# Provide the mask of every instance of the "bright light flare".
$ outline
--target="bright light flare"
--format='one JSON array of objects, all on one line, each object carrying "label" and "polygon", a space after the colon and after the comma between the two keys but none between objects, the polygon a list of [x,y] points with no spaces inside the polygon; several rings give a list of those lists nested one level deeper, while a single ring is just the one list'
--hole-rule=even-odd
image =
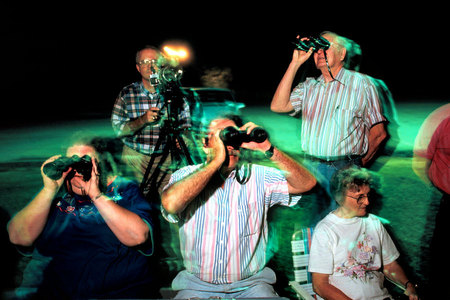
[{"label": "bright light flare", "polygon": [[169,46],[165,46],[163,49],[167,54],[168,55],[172,57],[175,57],[181,60],[186,59],[188,56],[188,52],[184,49],[174,49]]},{"label": "bright light flare", "polygon": [[175,60],[180,63],[185,64],[189,63],[192,57],[190,48],[188,44],[186,42],[176,40],[178,41],[168,41],[164,43],[162,47],[161,47],[165,54],[169,59]]}]

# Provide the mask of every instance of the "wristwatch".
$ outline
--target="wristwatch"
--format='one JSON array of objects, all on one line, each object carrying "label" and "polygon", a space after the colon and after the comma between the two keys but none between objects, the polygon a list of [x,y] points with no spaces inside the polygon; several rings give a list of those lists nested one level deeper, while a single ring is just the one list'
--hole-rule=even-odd
[{"label": "wristwatch", "polygon": [[265,157],[269,159],[273,156],[274,152],[274,147],[272,144],[271,146],[268,150],[264,152]]}]

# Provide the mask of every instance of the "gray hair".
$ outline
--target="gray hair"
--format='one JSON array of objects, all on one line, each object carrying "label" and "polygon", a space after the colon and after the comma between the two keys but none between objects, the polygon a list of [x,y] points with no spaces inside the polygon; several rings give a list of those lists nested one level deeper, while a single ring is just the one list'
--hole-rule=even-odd
[{"label": "gray hair", "polygon": [[373,188],[378,189],[380,186],[380,178],[375,174],[364,168],[354,166],[346,168],[337,171],[332,177],[330,183],[330,189],[331,195],[336,201],[340,205],[342,204],[345,197],[346,191],[359,191],[362,186],[368,186],[372,189]]},{"label": "gray hair", "polygon": [[362,56],[361,46],[354,41],[348,38],[341,36],[334,32],[330,31],[324,31],[319,34],[322,36],[326,34],[331,35],[334,39],[338,49],[339,50],[346,48],[346,53],[344,61],[344,68],[352,70],[359,71],[360,64]]},{"label": "gray hair", "polygon": [[141,48],[136,52],[136,56],[135,61],[136,59],[136,64],[138,64],[140,60],[140,55],[143,50],[153,50],[158,53],[158,56],[161,52],[157,47],[149,45],[147,45],[142,48]]}]

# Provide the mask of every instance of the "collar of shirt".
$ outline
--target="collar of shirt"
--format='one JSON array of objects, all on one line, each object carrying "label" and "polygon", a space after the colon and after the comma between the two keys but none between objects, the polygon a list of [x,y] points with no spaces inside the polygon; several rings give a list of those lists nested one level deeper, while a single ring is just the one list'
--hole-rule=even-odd
[{"label": "collar of shirt", "polygon": [[[340,83],[344,85],[345,86],[348,82],[348,76],[349,71],[342,67],[336,76],[334,76],[334,80],[330,82],[334,82],[335,81]],[[317,81],[323,85],[327,84],[326,83],[323,75],[320,75],[317,79]]]},{"label": "collar of shirt", "polygon": [[146,89],[144,86],[143,81],[139,82],[139,88],[141,92],[142,93],[148,96],[152,100],[153,100],[158,98],[158,94],[157,90],[153,93]]}]

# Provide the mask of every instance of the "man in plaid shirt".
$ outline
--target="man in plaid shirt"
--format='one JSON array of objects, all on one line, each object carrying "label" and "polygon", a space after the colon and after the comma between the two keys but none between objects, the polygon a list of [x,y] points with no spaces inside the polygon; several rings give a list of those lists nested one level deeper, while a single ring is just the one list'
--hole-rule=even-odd
[{"label": "man in plaid shirt", "polygon": [[[117,97],[113,110],[111,119],[113,128],[115,132],[122,140],[124,144],[122,158],[133,171],[138,181],[142,181],[145,173],[150,161],[151,156],[154,152],[155,160],[149,174],[152,174],[159,162],[164,149],[166,145],[167,137],[162,135],[161,144],[155,152],[155,146],[160,136],[165,117],[167,116],[167,107],[162,95],[157,91],[156,84],[151,82],[150,78],[157,68],[155,63],[161,55],[160,51],[156,47],[148,46],[137,52],[136,59],[136,67],[142,78],[140,82],[136,82],[124,87]],[[189,128],[191,124],[189,108],[185,100],[176,113],[178,124],[180,129],[184,129]],[[165,172],[170,164],[170,156],[165,160],[161,174]],[[161,187],[167,184],[163,181]]]}]

